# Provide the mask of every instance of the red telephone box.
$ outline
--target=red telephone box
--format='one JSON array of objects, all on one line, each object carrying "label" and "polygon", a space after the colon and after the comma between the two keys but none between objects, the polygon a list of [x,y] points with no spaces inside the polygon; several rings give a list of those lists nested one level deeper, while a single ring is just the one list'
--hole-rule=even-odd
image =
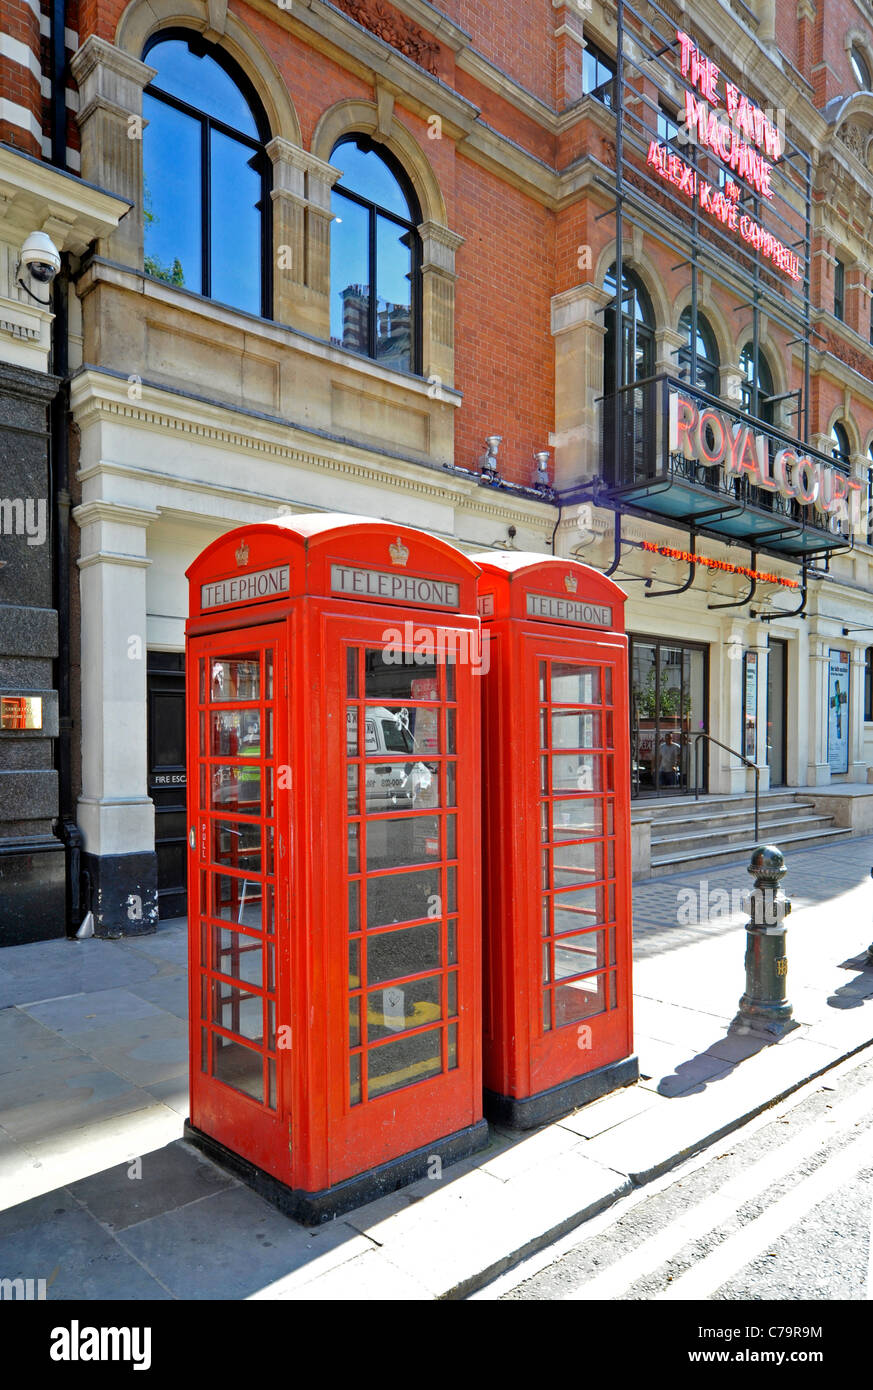
[{"label": "red telephone box", "polygon": [[486,1143],[481,1087],[480,796],[479,693],[468,654],[479,649],[475,564],[452,546],[414,530],[347,515],[299,515],[237,529],[211,544],[188,570],[191,597],[187,647],[191,1087],[189,1136],[301,1220],[317,1222],[423,1175],[433,1154],[452,1162]]},{"label": "red telephone box", "polygon": [[523,1129],[542,1123],[638,1078],[638,1063],[632,1055],[630,793],[627,642],[623,627],[624,592],[603,574],[575,561],[522,553],[476,556],[482,572],[478,597],[490,667],[483,679],[484,891],[484,1074],[486,1114]]}]

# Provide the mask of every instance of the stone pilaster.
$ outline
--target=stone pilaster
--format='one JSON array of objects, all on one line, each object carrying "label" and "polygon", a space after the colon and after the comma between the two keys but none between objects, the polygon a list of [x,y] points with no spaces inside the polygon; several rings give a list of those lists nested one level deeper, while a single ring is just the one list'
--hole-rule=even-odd
[{"label": "stone pilaster", "polygon": [[[711,708],[711,729],[714,735],[731,748],[743,752],[743,667],[742,654],[757,641],[757,625],[735,615],[722,617],[722,639],[714,653],[718,668],[719,685],[713,682],[713,688],[722,690],[717,712]],[[739,793],[755,789],[751,771],[734,756],[715,745],[709,745],[710,792]],[[759,727],[759,758],[761,736]]]},{"label": "stone pilaster", "polygon": [[132,207],[112,234],[98,240],[98,253],[140,270],[143,263],[143,222],[142,93],[157,71],[92,33],[73,57],[71,67],[79,88],[79,109],[77,118],[81,137],[81,173],[83,179],[131,201]]},{"label": "stone pilaster", "polygon": [[828,716],[828,677],[829,649],[834,643],[834,639],[810,635],[809,646],[809,677],[808,681],[809,697],[809,746],[807,772],[807,786],[826,785],[831,779],[827,753]]},{"label": "stone pilaster", "polygon": [[583,27],[583,8],[574,0],[553,0],[555,27],[555,53],[558,109],[565,108],[580,100],[583,94],[582,73],[582,54],[585,45]]},{"label": "stone pilaster", "polygon": [[436,378],[439,385],[454,386],[454,370],[455,264],[455,256],[464,239],[440,224],[428,221],[421,224],[418,229],[422,244],[422,318],[423,322],[422,373],[425,377]]},{"label": "stone pilaster", "polygon": [[330,257],[331,189],[342,172],[281,137],[275,137],[266,147],[273,169],[274,318],[320,338],[330,337]]},{"label": "stone pilaster", "polygon": [[555,488],[561,490],[602,471],[601,412],[597,402],[603,393],[603,356],[605,332],[604,309],[610,302],[611,294],[589,282],[552,298],[552,334],[555,340],[556,386],[555,434],[550,442],[555,450]]},{"label": "stone pilaster", "polygon": [[678,374],[680,364],[678,354],[683,347],[687,347],[688,337],[670,328],[660,328],[655,331],[655,374],[668,373],[674,376]]},{"label": "stone pilaster", "polygon": [[154,843],[154,808],[147,786],[146,619],[147,527],[158,513],[104,500],[89,500],[72,513],[80,530],[82,768],[83,782],[77,817],[85,839],[83,866],[91,876],[93,909],[97,934],[106,936],[152,932],[157,924],[157,873]]},{"label": "stone pilaster", "polygon": [[867,773],[867,764],[864,748],[864,695],[866,643],[862,638],[850,645],[850,639],[844,639],[851,656],[850,679],[850,719],[848,781],[866,783]]},{"label": "stone pilaster", "polygon": [[723,399],[730,402],[739,409],[742,402],[742,385],[745,378],[745,374],[738,365],[726,364],[720,368],[720,393]]},{"label": "stone pilaster", "polygon": [[853,530],[855,545],[868,541],[867,518],[866,511],[868,496],[868,470],[873,464],[873,460],[869,455],[861,453],[850,455],[850,476],[860,484],[860,490],[854,510],[850,510],[848,520]]}]

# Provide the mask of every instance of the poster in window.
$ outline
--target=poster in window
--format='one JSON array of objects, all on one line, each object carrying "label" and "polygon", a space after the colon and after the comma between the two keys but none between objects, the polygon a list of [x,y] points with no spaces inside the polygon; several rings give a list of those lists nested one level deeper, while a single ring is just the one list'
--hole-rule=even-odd
[{"label": "poster in window", "polygon": [[744,656],[743,738],[743,754],[754,762],[757,757],[757,724],[758,656],[756,652],[746,652]]},{"label": "poster in window", "polygon": [[828,762],[832,773],[847,773],[849,752],[849,698],[850,660],[848,652],[830,649],[828,671]]}]

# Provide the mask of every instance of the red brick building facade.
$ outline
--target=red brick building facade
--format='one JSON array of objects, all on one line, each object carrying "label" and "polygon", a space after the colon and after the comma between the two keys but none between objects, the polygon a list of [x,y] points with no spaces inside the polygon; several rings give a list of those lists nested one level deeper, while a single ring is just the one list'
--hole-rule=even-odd
[{"label": "red brick building facade", "polygon": [[[69,255],[69,355],[81,626],[80,818],[94,879],[107,881],[106,923],[119,922],[132,891],[154,918],[156,821],[146,662],[126,661],[129,640],[140,637],[144,651],[174,659],[183,651],[184,567],[222,529],[279,511],[335,507],[411,521],[470,548],[507,545],[575,553],[605,569],[612,558],[608,508],[589,534],[536,483],[535,454],[550,450],[549,479],[560,494],[602,474],[602,411],[610,265],[616,260],[614,75],[617,19],[611,0],[510,0],[498,7],[475,0],[256,0],[80,0],[79,5],[0,0],[0,143],[48,162],[130,204],[121,221]],[[812,166],[810,446],[839,451],[864,489],[873,459],[873,20],[849,0],[801,1],[793,8],[704,0],[682,14],[663,7],[759,105],[773,110]],[[251,147],[262,184],[261,313],[226,293],[202,291],[232,264],[237,210],[181,177],[175,204],[143,181],[160,135],[152,93],[161,92],[170,33],[198,60],[212,59],[258,115]],[[375,350],[353,350],[331,324],[337,290],[330,277],[349,140],[381,158],[406,193],[411,261],[411,355],[400,368],[380,336],[400,300],[376,296],[367,267],[346,277],[345,293],[370,304]],[[781,622],[795,704],[781,778],[795,786],[866,775],[868,733],[873,761],[873,689],[864,689],[864,638],[851,639],[854,684],[850,764],[843,775],[827,760],[823,673],[838,611],[860,632],[868,615],[868,547],[861,536],[800,619]],[[708,653],[706,722],[738,740],[742,715],[738,668],[723,655],[734,640],[767,646],[747,609],[714,619],[705,575],[686,602],[628,605],[632,627],[678,642],[691,634]],[[689,339],[680,321],[691,299],[688,265],[642,225],[626,225],[621,258],[649,300],[652,366],[674,372]],[[702,274],[697,297],[715,395],[737,402],[753,317],[740,295]],[[802,432],[790,393],[803,385],[803,354],[789,332],[763,315],[760,340],[776,424],[795,437]],[[667,579],[672,565],[624,554],[616,579]],[[198,92],[174,90],[164,104],[213,131],[222,114],[198,115]],[[479,481],[480,458],[495,435],[501,488]],[[165,235],[188,236],[197,219],[198,251],[176,255]],[[712,787],[739,789],[737,767],[713,767]],[[652,533],[667,544],[685,544],[667,524]],[[203,256],[203,279],[190,279],[190,257]]]}]

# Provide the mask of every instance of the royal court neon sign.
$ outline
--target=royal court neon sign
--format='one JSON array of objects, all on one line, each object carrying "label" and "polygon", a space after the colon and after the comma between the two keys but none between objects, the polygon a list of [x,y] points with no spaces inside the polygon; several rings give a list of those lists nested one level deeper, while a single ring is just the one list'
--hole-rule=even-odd
[{"label": "royal court neon sign", "polygon": [[756,487],[795,501],[804,507],[813,507],[819,514],[850,522],[854,531],[860,528],[860,482],[802,451],[802,447],[780,447],[771,458],[769,436],[753,430],[751,426],[713,407],[701,405],[680,392],[671,392],[669,398],[669,450],[708,468],[720,468],[727,480],[745,478]]}]

